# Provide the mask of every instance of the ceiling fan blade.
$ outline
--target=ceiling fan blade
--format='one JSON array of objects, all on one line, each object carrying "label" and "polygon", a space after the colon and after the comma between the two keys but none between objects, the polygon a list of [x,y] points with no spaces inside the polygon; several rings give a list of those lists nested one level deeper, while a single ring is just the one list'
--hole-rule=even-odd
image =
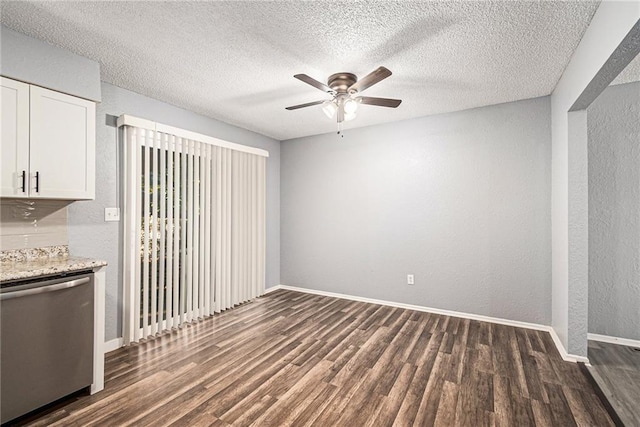
[{"label": "ceiling fan blade", "polygon": [[362,96],[356,98],[357,101],[363,104],[379,106],[394,108],[398,107],[401,104],[402,100],[385,98],[373,97],[368,97]]},{"label": "ceiling fan blade", "polygon": [[320,100],[318,101],[317,101],[306,103],[288,107],[286,107],[286,110],[294,110],[307,107],[321,104],[325,102],[325,100]]},{"label": "ceiling fan blade", "polygon": [[320,82],[305,74],[295,74],[294,77],[320,90],[328,93],[333,94],[334,92],[331,88],[323,83]]},{"label": "ceiling fan blade", "polygon": [[358,81],[348,88],[349,93],[353,91],[361,92],[379,82],[388,77],[392,75],[392,72],[386,68],[381,66],[375,70]]}]

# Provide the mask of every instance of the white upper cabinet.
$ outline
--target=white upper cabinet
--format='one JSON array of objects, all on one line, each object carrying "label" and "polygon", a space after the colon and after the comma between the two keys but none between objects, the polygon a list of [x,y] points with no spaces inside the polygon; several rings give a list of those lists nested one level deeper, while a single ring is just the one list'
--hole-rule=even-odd
[{"label": "white upper cabinet", "polygon": [[12,197],[16,198],[29,196],[29,176],[29,85],[24,83],[4,78],[0,78],[1,91],[0,95],[1,101],[0,111],[1,125],[0,158],[0,195],[4,197]]},{"label": "white upper cabinet", "polygon": [[[95,198],[95,103],[72,96],[3,78],[2,83],[2,188],[0,197],[19,197],[78,200]],[[26,103],[21,93],[12,97],[9,89],[16,84],[27,87]],[[21,109],[22,103],[26,104],[26,119]],[[25,188],[23,192],[22,183],[23,170],[25,173]]]},{"label": "white upper cabinet", "polygon": [[31,197],[58,199],[93,199],[95,195],[95,106],[93,102],[34,86],[31,86],[30,101],[30,164],[31,180],[30,191]]}]

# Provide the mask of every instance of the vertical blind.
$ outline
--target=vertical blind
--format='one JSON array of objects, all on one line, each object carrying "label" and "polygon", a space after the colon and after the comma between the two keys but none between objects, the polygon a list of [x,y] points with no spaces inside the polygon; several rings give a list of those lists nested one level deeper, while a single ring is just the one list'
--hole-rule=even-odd
[{"label": "vertical blind", "polygon": [[124,243],[125,343],[133,342],[225,310],[263,294],[265,286],[265,188],[266,158],[262,155],[244,152],[159,131],[132,126],[123,126],[125,150],[124,204],[125,226]]}]

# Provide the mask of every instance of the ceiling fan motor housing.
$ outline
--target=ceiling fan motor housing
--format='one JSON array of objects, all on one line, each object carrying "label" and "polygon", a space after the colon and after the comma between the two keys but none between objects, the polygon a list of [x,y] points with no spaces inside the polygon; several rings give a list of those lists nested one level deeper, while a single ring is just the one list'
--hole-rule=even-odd
[{"label": "ceiling fan motor housing", "polygon": [[348,88],[353,85],[357,81],[357,77],[355,74],[346,72],[332,74],[328,79],[328,86],[338,94],[343,93],[347,93]]}]

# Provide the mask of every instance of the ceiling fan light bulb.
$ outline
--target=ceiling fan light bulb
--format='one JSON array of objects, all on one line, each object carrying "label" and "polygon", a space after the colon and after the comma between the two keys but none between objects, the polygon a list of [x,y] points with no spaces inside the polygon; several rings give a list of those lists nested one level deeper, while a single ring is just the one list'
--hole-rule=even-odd
[{"label": "ceiling fan light bulb", "polygon": [[345,121],[350,121],[356,118],[356,113],[355,111],[351,113],[346,113],[345,111],[344,120]]},{"label": "ceiling fan light bulb", "polygon": [[333,118],[337,110],[337,105],[332,101],[325,101],[322,105],[322,109],[325,114],[328,118]]},{"label": "ceiling fan light bulb", "polygon": [[358,102],[352,99],[347,99],[346,101],[345,99],[343,106],[345,115],[355,114],[356,111],[358,107]]}]

